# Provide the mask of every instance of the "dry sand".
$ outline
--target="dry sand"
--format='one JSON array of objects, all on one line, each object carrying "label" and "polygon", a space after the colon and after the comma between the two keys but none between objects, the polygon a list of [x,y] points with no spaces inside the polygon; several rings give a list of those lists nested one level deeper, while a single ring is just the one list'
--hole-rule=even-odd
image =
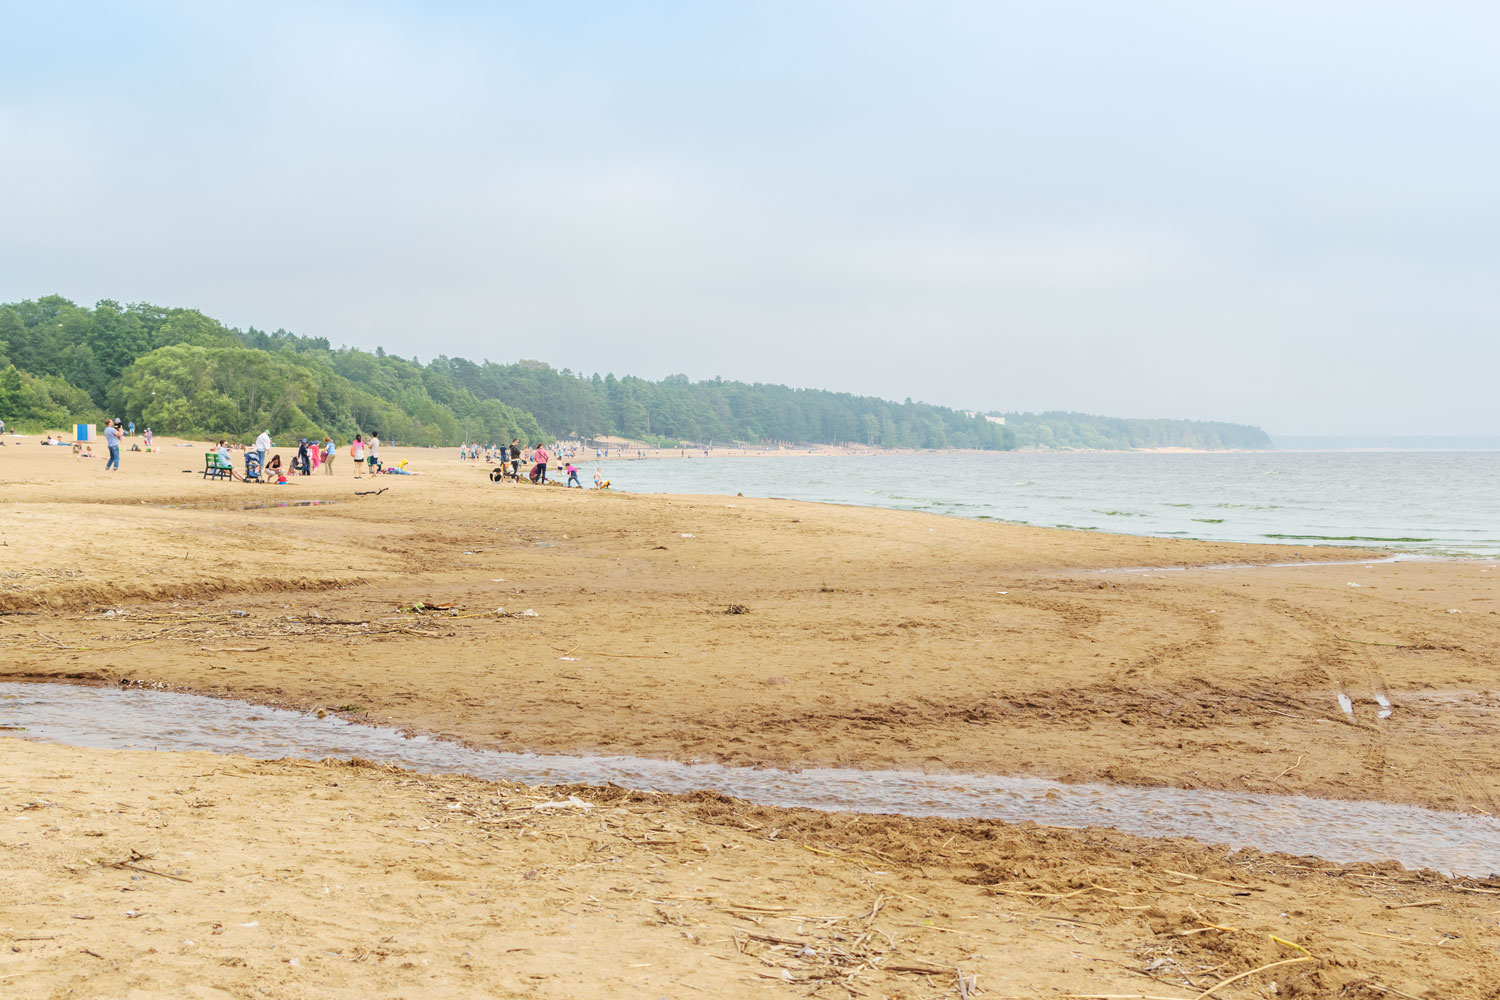
[{"label": "dry sand", "polygon": [[[1233,545],[1048,531],[895,512],[741,498],[637,496],[491,484],[450,450],[386,450],[428,475],[354,480],[347,465],[282,488],[202,481],[200,448],[126,454],[118,475],[57,448],[0,448],[0,677],[141,681],[384,722],[501,749],[603,750],[748,763],[890,766],[1375,799],[1489,813],[1499,810],[1497,570],[1483,561],[1326,564],[1369,556],[1347,550]],[[961,995],[955,968],[978,975],[979,995],[1141,994],[1188,997],[1268,962],[1315,957],[1224,984],[1212,997],[1313,996],[1497,997],[1500,884],[1249,854],[1192,844],[984,823],[839,816],[759,808],[714,797],[643,797],[573,789],[595,808],[530,809],[568,794],[356,768],[76,750],[0,740],[0,876],[14,900],[0,924],[0,987],[17,996],[323,996],[362,991],[397,996]],[[107,867],[137,851],[143,866],[194,881]],[[454,605],[438,615],[401,612],[415,603]],[[1377,719],[1377,693],[1395,705],[1390,719]]]}]

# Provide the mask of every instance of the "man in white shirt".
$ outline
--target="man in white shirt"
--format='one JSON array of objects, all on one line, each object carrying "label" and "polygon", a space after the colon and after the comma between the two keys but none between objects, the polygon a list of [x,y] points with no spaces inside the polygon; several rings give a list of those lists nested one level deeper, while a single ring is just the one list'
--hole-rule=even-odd
[{"label": "man in white shirt", "polygon": [[379,454],[380,440],[377,432],[372,432],[367,444],[367,464],[369,471],[373,474],[377,472],[379,468]]},{"label": "man in white shirt", "polygon": [[264,468],[266,459],[266,455],[272,444],[271,437],[268,430],[261,433],[256,439],[254,449],[258,456],[260,466]]}]

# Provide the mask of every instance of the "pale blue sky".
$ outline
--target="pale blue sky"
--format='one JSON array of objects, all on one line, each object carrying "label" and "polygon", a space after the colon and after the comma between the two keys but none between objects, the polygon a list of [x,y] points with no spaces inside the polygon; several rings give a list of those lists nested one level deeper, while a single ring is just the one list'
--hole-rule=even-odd
[{"label": "pale blue sky", "polygon": [[236,325],[286,329],[410,356],[535,357],[572,369],[786,382],[987,409],[1050,409],[1240,420],[1283,433],[1500,433],[1500,348],[1500,7],[1478,3],[1286,2],[1033,3],[855,0],[719,3],[0,3],[0,301],[50,294],[195,306]]}]

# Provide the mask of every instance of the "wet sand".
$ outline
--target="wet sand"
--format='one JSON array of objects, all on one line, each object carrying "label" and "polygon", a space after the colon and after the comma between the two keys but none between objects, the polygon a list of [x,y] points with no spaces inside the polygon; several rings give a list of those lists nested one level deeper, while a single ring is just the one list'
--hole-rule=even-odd
[{"label": "wet sand", "polygon": [[[613,752],[747,764],[895,767],[1371,799],[1488,813],[1500,810],[1498,570],[1483,562],[1340,563],[1381,555],[1341,549],[1234,545],[1051,531],[896,512],[729,497],[664,497],[492,485],[448,450],[391,451],[428,475],[354,480],[348,466],[279,488],[201,481],[201,448],[125,455],[121,474],[36,445],[0,449],[0,677],[145,682],[408,727],[489,748]],[[986,995],[1045,995],[1047,991],[1186,995],[1259,964],[1302,956],[1265,936],[1299,941],[1319,958],[1227,985],[1214,996],[1255,996],[1273,978],[1291,995],[1382,995],[1368,981],[1418,996],[1478,996],[1494,980],[1495,899],[1476,883],[1259,857],[1228,858],[1220,848],[982,823],[829,816],[765,809],[705,796],[653,800],[669,825],[704,824],[716,875],[735,888],[784,862],[781,903],[854,920],[885,893],[869,870],[878,862],[901,889],[901,921],[976,921],[901,945],[936,965],[979,970]],[[451,994],[470,974],[523,995],[736,995],[770,989],[848,996],[837,976],[812,982],[777,942],[735,943],[737,928],[776,926],[769,936],[805,942],[779,917],[746,922],[700,899],[655,915],[647,872],[612,862],[590,875],[597,902],[629,895],[630,935],[603,935],[603,908],[569,933],[539,875],[545,855],[500,855],[456,835],[428,850],[456,881],[382,878],[385,903],[361,927],[409,937],[401,962],[382,959],[382,981],[410,996]],[[162,858],[193,850],[211,872],[292,867],[358,882],[353,860],[327,854],[321,788],[351,771],[361,791],[339,800],[338,843],[382,834],[376,804],[423,816],[433,789],[489,785],[359,770],[79,751],[5,741],[8,867],[53,903],[26,908],[27,919],[67,924],[61,947],[88,947],[67,910],[83,898],[118,905],[117,871],[59,862],[92,816],[118,853],[151,841]],[[251,980],[303,996],[358,989],[361,973],[310,953],[295,967],[245,941],[263,966],[226,967],[223,995],[245,995]],[[1198,907],[1203,922],[1236,927],[1181,936],[1168,869],[1234,882],[1253,876],[1279,887]],[[484,895],[510,917],[475,931],[486,952],[466,970],[442,941],[456,932],[433,915]],[[133,960],[116,970],[0,968],[41,997],[74,980],[128,995]],[[846,984],[868,995],[956,996],[956,975],[864,971]],[[530,812],[506,837],[579,866],[562,814]],[[222,959],[175,943],[152,954],[140,988],[205,969]],[[289,923],[317,920],[294,877],[241,901]],[[207,916],[186,883],[143,877],[172,898],[171,942]],[[131,917],[113,917],[112,945],[136,958],[158,942]],[[687,897],[698,867],[666,854],[657,873]],[[527,956],[494,948],[524,937],[548,980],[526,981]],[[234,809],[183,806],[186,768],[204,797]],[[576,981],[559,958],[598,940]],[[50,800],[76,787],[74,806],[21,809],[25,799]],[[332,952],[372,948],[339,931]],[[401,866],[417,866],[421,852],[400,840]],[[598,838],[598,814],[570,807]],[[793,840],[746,826],[807,830]],[[754,902],[697,885],[698,896]],[[46,841],[17,837],[56,824]],[[227,846],[265,836],[257,850]]]},{"label": "wet sand", "polygon": [[[406,452],[427,477],[312,477],[281,488],[201,481],[181,454],[129,455],[119,476],[39,447],[3,454],[5,568],[0,577],[6,676],[148,681],[297,708],[359,706],[354,714],[501,749],[604,750],[742,764],[902,767],[1374,799],[1500,813],[1500,746],[1493,738],[1500,702],[1500,570],[1494,562],[1348,563],[1358,550],[1208,543],[1035,529],[901,512],[732,497],[668,497],[488,484],[482,470],[441,452]],[[1194,566],[1288,562],[1294,567],[1197,570]],[[454,606],[439,615],[402,612],[418,603]]]}]

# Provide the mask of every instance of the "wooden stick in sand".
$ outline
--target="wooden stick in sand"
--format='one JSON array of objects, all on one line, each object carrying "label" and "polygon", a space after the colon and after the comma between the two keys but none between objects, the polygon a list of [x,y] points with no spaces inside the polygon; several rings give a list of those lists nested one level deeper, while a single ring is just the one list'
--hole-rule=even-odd
[{"label": "wooden stick in sand", "polygon": [[1285,776],[1299,767],[1303,761],[1306,755],[1304,754],[1299,754],[1297,762],[1285,769],[1276,776],[1278,779]]}]

